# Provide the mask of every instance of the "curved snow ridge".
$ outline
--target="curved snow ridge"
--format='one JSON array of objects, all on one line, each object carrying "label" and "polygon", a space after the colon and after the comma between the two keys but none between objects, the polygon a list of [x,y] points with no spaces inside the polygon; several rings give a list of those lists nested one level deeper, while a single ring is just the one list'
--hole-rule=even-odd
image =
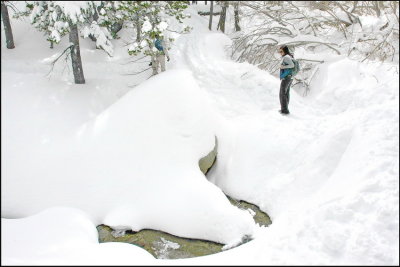
[{"label": "curved snow ridge", "polygon": [[[129,92],[94,119],[83,126],[76,134],[76,139],[67,140],[50,151],[41,151],[41,155],[31,159],[25,168],[11,168],[6,175],[7,190],[2,197],[4,207],[3,216],[27,216],[55,205],[64,205],[81,209],[89,214],[93,219],[95,224],[106,224],[115,228],[125,227],[137,231],[146,228],[164,231],[178,236],[192,238],[209,240],[224,244],[238,243],[244,235],[252,235],[255,224],[250,214],[231,205],[221,190],[207,180],[199,169],[198,160],[213,149],[217,129],[220,123],[208,103],[208,97],[199,87],[189,71],[185,70],[174,70],[153,77]],[[19,186],[32,180],[33,176],[36,190]],[[29,204],[18,201],[20,199],[30,199]]]}]

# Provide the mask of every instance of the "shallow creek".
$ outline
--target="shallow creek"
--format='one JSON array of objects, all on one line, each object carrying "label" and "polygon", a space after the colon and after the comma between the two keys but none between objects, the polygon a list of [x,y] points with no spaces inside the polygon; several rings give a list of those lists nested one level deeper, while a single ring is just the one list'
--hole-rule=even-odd
[{"label": "shallow creek", "polygon": [[[99,235],[99,242],[126,242],[141,247],[153,255],[156,259],[173,259],[197,257],[221,252],[224,245],[210,241],[197,239],[193,239],[175,236],[168,233],[156,230],[146,229],[136,232],[129,230],[115,230],[106,225],[99,225],[97,228]],[[244,201],[239,201],[227,196],[231,203],[241,209],[248,210],[253,216],[254,221],[262,226],[269,226],[271,223],[269,216],[255,205]],[[242,244],[251,240],[249,239],[245,239]]]}]

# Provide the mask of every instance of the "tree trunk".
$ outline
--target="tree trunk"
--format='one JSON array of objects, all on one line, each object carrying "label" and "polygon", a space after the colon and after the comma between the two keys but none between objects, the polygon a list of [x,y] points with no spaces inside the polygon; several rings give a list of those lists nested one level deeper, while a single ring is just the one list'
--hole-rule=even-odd
[{"label": "tree trunk", "polygon": [[220,18],[217,29],[219,29],[219,27],[224,34],[225,32],[225,27],[226,13],[228,5],[229,4],[228,1],[224,1],[222,4],[222,9],[221,13]]},{"label": "tree trunk", "polygon": [[213,1],[209,1],[211,2],[210,7],[210,11],[209,26],[209,30],[212,30],[212,25],[213,11]]},{"label": "tree trunk", "polygon": [[239,25],[239,3],[237,2],[236,1],[234,5],[234,9],[235,25],[235,31],[240,31],[241,29]]},{"label": "tree trunk", "polygon": [[136,20],[136,32],[137,30],[136,42],[140,42],[141,36],[141,27],[139,17],[137,17]]},{"label": "tree trunk", "polygon": [[77,24],[71,26],[71,29],[69,35],[69,39],[70,43],[72,43],[71,51],[71,55],[72,65],[75,82],[77,84],[84,84],[85,82],[82,65],[80,53],[79,40]]},{"label": "tree trunk", "polygon": [[116,22],[112,25],[111,29],[112,33],[116,35],[122,28],[123,26],[123,22]]},{"label": "tree trunk", "polygon": [[8,49],[12,49],[15,48],[12,31],[10,22],[9,17],[7,6],[5,5],[4,1],[1,1],[1,14],[4,28],[5,32],[6,40],[6,46]]},{"label": "tree trunk", "polygon": [[380,17],[381,13],[380,6],[379,7],[379,2],[377,1],[373,1],[374,10],[375,10],[377,17]]}]

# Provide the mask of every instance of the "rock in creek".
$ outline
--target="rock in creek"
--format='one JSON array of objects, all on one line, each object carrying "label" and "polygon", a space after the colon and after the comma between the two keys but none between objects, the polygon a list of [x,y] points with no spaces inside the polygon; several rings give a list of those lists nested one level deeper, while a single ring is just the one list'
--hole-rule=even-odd
[{"label": "rock in creek", "polygon": [[[222,251],[223,244],[216,243],[211,241],[196,239],[185,238],[172,235],[168,233],[156,230],[146,229],[136,232],[129,230],[114,230],[110,227],[106,225],[99,225],[97,228],[99,235],[99,242],[126,242],[140,247],[146,250],[158,259],[174,259],[196,257],[217,253]],[[241,209],[249,211],[253,216],[254,221],[262,226],[267,226],[271,224],[271,221],[268,215],[262,211],[255,205],[242,200],[236,200],[228,196],[227,197],[233,206],[234,205]],[[199,166],[202,172],[206,174],[216,161],[218,144],[217,138],[215,136],[215,145],[213,150],[204,157],[199,160]],[[250,241],[250,239],[245,239],[243,243]]]}]

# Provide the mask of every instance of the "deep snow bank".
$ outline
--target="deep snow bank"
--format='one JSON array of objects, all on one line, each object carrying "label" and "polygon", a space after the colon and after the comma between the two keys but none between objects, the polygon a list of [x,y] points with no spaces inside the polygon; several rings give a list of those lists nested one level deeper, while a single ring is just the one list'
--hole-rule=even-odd
[{"label": "deep snow bank", "polygon": [[17,167],[20,162],[18,157],[8,159],[3,184],[8,189],[2,193],[2,216],[7,217],[18,217],[31,215],[54,205],[65,205],[82,209],[90,215],[96,224],[104,223],[116,228],[130,228],[136,231],[147,228],[165,231],[179,236],[210,240],[226,244],[238,243],[243,236],[252,234],[254,223],[250,214],[232,206],[219,188],[208,182],[198,167],[198,160],[213,149],[215,133],[219,122],[214,118],[206,96],[198,87],[190,72],[183,70],[174,70],[154,77],[132,90],[93,120],[79,128],[74,138],[66,139],[61,143],[55,143],[38,151],[32,151],[30,162],[24,162],[24,168]]},{"label": "deep snow bank", "polygon": [[208,257],[210,261],[223,258],[225,263],[249,263],[248,258],[254,259],[253,263],[300,264],[327,264],[340,263],[389,264],[398,263],[398,206],[399,112],[398,66],[392,64],[372,63],[361,63],[342,57],[327,56],[314,78],[310,93],[304,98],[292,88],[290,104],[292,115],[285,117],[279,116],[279,80],[249,64],[232,62],[227,58],[225,48],[231,41],[223,34],[197,31],[183,42],[177,56],[182,56],[181,62],[192,71],[202,89],[208,93],[219,114],[225,119],[225,131],[219,131],[218,135],[221,139],[216,167],[209,175],[210,180],[231,196],[257,204],[271,216],[274,223],[264,231],[252,242],[230,251]]},{"label": "deep snow bank", "polygon": [[96,227],[82,211],[73,208],[61,207],[54,207],[45,210],[33,216],[20,219],[1,219],[2,229],[2,265],[82,265],[80,264],[91,265],[96,264],[103,265],[128,264],[132,265],[139,264],[154,264],[155,260],[151,255],[141,248],[125,243],[111,243],[99,244]]},{"label": "deep snow bank", "polygon": [[[274,223],[251,244],[237,248],[235,252],[238,259],[247,255],[253,255],[258,263],[261,258],[277,264],[326,264],[393,264],[398,263],[399,188],[398,183],[399,114],[398,67],[388,64],[362,64],[346,59],[340,59],[323,65],[313,84],[309,97],[303,99],[293,91],[290,104],[292,113],[289,117],[281,117],[273,107],[262,113],[231,118],[232,132],[231,142],[220,143],[218,167],[211,173],[211,180],[230,195],[258,204],[271,216]],[[226,259],[233,255],[227,252]]]},{"label": "deep snow bank", "polygon": [[[399,224],[399,167],[399,66],[391,63],[361,63],[342,56],[317,55],[324,58],[326,63],[321,65],[313,80],[310,93],[304,98],[292,88],[290,103],[291,116],[283,117],[277,112],[279,108],[279,80],[249,64],[231,62],[224,49],[231,42],[224,34],[199,30],[195,32],[188,38],[182,38],[177,55],[182,58],[181,63],[192,71],[202,89],[207,92],[219,114],[226,120],[224,131],[219,130],[220,143],[217,163],[209,175],[209,179],[231,196],[257,204],[271,216],[274,223],[258,235],[254,241],[230,251],[200,259],[196,262],[210,263],[220,260],[225,263],[316,264],[398,264]],[[205,20],[193,14],[199,22]]]}]

